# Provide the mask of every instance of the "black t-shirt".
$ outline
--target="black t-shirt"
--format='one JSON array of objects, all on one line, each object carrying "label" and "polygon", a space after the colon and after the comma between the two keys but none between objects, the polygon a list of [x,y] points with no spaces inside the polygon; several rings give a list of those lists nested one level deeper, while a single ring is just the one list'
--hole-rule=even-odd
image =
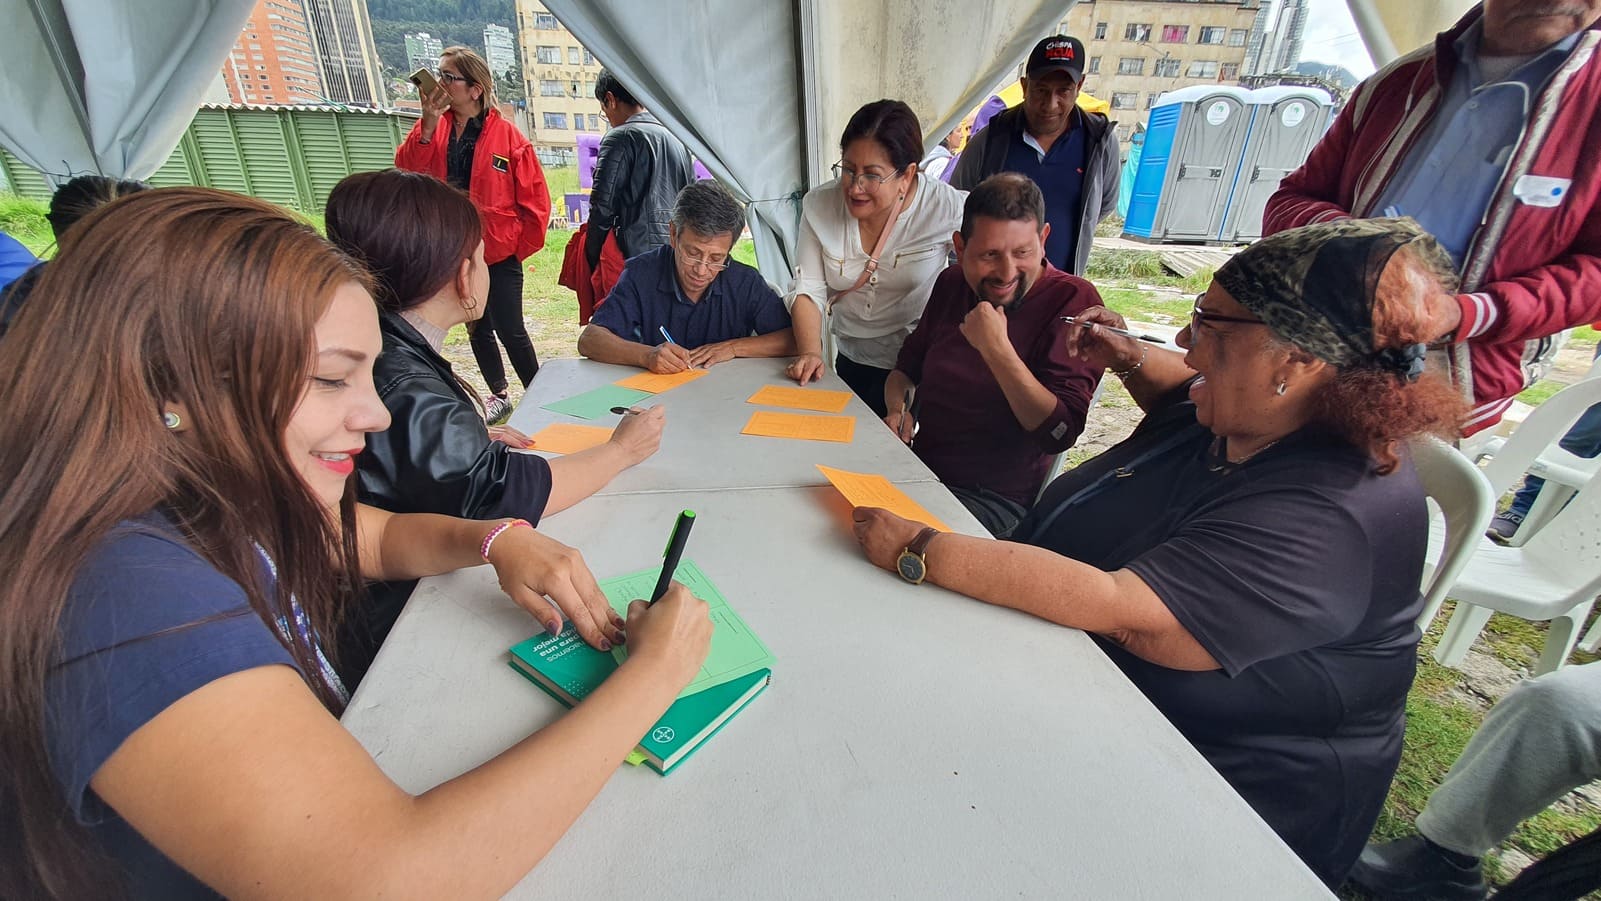
[{"label": "black t-shirt", "polygon": [[447,183],[463,191],[469,191],[471,186],[471,176],[476,144],[482,130],[484,119],[481,115],[467,119],[459,137],[452,128],[447,146]]},{"label": "black t-shirt", "polygon": [[1141,577],[1223,669],[1188,673],[1152,664],[1097,636],[1101,648],[1323,880],[1332,886],[1344,879],[1377,818],[1401,753],[1406,694],[1413,680],[1428,522],[1422,487],[1408,460],[1389,476],[1377,476],[1367,455],[1335,437],[1309,430],[1293,434],[1238,466],[1222,465],[1212,452],[1214,436],[1194,420],[1194,405],[1184,401],[1156,410],[1127,441],[1057,479],[1012,536],[1108,571],[1126,568]]}]

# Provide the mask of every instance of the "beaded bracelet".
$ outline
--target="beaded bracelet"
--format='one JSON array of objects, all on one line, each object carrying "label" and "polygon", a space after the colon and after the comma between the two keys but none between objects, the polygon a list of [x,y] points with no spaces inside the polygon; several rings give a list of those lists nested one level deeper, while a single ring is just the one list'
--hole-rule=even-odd
[{"label": "beaded bracelet", "polygon": [[1148,357],[1148,347],[1141,344],[1141,355],[1139,361],[1127,370],[1120,371],[1110,370],[1113,375],[1123,382],[1124,382],[1144,365]]},{"label": "beaded bracelet", "polygon": [[501,523],[489,531],[481,542],[480,555],[485,562],[489,562],[489,552],[494,541],[504,532],[513,527],[520,526],[532,528],[531,523],[523,519],[513,519],[506,522]]}]

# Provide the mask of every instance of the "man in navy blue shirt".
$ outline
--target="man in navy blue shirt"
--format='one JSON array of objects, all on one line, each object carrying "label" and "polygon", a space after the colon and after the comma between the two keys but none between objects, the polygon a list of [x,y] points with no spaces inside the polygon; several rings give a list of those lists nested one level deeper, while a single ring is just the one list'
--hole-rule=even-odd
[{"label": "man in navy blue shirt", "polygon": [[744,224],[743,206],[716,181],[704,180],[687,185],[678,195],[669,232],[669,244],[628,259],[621,278],[580,335],[577,348],[582,355],[601,362],[630,365],[660,373],[674,373],[693,367],[707,367],[735,357],[789,356],[795,354],[791,321],[781,299],[754,269],[728,256]]},{"label": "man in navy blue shirt", "polygon": [[985,127],[970,138],[949,182],[954,187],[971,191],[986,178],[999,172],[1018,172],[1036,181],[1044,195],[1050,234],[1045,247],[1046,259],[1059,270],[1077,275],[1084,273],[1096,225],[1116,208],[1120,177],[1120,161],[1116,132],[1106,115],[1086,112],[1076,105],[1085,77],[1085,49],[1080,39],[1056,34],[1039,42],[1030,54],[1021,83],[1025,95],[1022,104],[996,114]]}]

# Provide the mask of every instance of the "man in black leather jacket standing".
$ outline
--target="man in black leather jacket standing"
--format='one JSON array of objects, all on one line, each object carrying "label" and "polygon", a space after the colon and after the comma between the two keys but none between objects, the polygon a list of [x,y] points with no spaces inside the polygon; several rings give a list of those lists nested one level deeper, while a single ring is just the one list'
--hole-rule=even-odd
[{"label": "man in black leather jacket standing", "polygon": [[614,233],[617,246],[625,260],[668,243],[668,228],[678,191],[696,179],[688,150],[605,68],[595,81],[595,95],[611,128],[601,140],[591,196],[585,254],[591,269],[598,267],[606,234]]}]

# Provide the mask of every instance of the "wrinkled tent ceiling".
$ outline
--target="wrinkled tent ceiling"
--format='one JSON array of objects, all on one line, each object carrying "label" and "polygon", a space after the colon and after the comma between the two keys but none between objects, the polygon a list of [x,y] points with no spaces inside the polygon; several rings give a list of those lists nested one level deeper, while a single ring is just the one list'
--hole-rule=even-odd
[{"label": "wrinkled tent ceiling", "polygon": [[[641,97],[714,171],[752,204],[752,229],[768,279],[785,280],[795,239],[799,194],[823,178],[848,115],[862,103],[885,96],[906,99],[922,118],[930,145],[1017,66],[1037,38],[1054,30],[1073,0],[883,0],[855,5],[814,0],[698,0],[691,4],[642,4],[634,0],[551,0],[547,5],[580,40],[638,90]],[[253,0],[21,0],[0,38],[7,73],[0,81],[0,143],[53,181],[88,172],[144,178],[157,169],[175,146],[249,16]],[[1426,41],[1467,9],[1467,0],[1347,0],[1361,34],[1378,65]]]}]

